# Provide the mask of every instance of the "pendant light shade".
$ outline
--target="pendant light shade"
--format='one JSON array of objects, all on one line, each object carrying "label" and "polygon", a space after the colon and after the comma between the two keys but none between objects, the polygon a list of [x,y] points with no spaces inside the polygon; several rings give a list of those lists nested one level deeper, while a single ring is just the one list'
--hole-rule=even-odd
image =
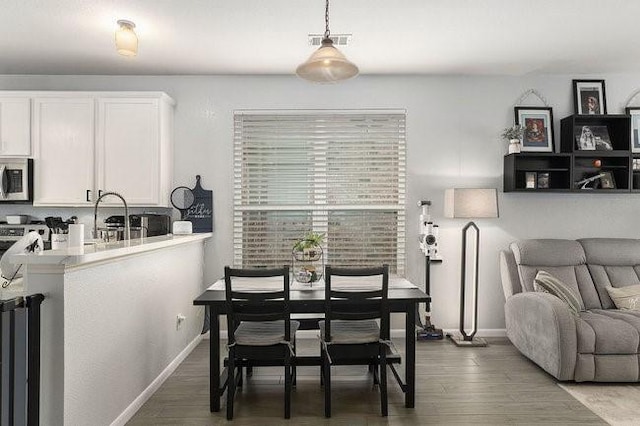
[{"label": "pendant light shade", "polygon": [[357,66],[348,60],[338,49],[334,47],[331,39],[325,38],[322,42],[322,46],[311,55],[308,60],[299,66],[295,73],[302,78],[313,82],[326,83],[335,82],[348,79],[357,75],[359,71]]},{"label": "pendant light shade", "polygon": [[338,50],[334,45],[330,37],[329,24],[329,0],[326,0],[325,19],[326,27],[323,39],[320,48],[313,53],[308,60],[297,67],[296,74],[303,79],[314,82],[323,83],[332,83],[348,79],[357,75],[359,71],[358,67],[353,63],[346,59],[343,53]]},{"label": "pendant light shade", "polygon": [[115,34],[115,42],[117,51],[120,55],[127,56],[136,56],[138,48],[138,39],[134,30],[135,26],[133,22],[125,20],[119,20],[117,23],[119,27]]}]

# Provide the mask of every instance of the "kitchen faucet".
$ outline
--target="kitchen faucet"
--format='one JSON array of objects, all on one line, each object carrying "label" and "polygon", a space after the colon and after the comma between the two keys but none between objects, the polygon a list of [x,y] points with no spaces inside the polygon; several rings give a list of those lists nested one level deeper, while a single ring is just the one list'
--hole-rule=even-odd
[{"label": "kitchen faucet", "polygon": [[128,210],[128,206],[123,196],[118,193],[114,192],[105,192],[100,195],[96,201],[94,208],[94,238],[98,238],[97,223],[97,218],[98,206],[101,200],[106,196],[112,195],[117,197],[121,199],[124,205],[124,240],[130,240],[130,223]]}]

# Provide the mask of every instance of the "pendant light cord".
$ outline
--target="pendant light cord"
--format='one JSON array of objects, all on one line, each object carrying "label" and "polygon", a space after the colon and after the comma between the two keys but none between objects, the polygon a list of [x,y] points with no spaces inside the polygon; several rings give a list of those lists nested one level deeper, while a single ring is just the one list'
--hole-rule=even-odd
[{"label": "pendant light cord", "polygon": [[329,0],[326,0],[325,17],[325,29],[324,38],[326,39],[330,38],[329,21]]}]

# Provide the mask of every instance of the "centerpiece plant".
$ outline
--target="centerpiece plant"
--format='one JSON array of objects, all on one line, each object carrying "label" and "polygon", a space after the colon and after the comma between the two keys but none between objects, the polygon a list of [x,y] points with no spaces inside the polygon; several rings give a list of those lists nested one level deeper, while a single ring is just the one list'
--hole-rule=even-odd
[{"label": "centerpiece plant", "polygon": [[309,232],[304,238],[300,240],[294,245],[293,250],[295,256],[297,260],[317,260],[322,251],[321,247],[324,241],[325,235],[324,233]]},{"label": "centerpiece plant", "polygon": [[296,242],[292,250],[294,261],[294,277],[298,282],[305,283],[313,283],[319,280],[322,276],[323,263],[322,259],[323,253],[322,246],[325,236],[323,233],[309,232],[304,238]]}]

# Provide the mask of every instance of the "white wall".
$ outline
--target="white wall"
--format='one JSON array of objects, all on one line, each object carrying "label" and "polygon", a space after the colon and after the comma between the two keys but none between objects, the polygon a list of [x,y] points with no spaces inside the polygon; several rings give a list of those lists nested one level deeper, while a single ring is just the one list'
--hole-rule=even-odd
[{"label": "white wall", "polygon": [[[204,315],[203,309],[192,305],[192,301],[202,280],[203,262],[203,242],[195,242],[122,258],[114,261],[73,269],[65,275],[65,314],[64,335],[65,345],[64,376],[65,392],[64,425],[111,425],[116,419],[127,420],[125,410],[136,412],[139,406],[132,410],[130,405],[146,391],[148,397],[158,389],[147,389],[201,332]],[[177,329],[177,317],[180,313],[186,317],[181,327]]]},{"label": "white wall", "polygon": [[[40,417],[42,425],[123,425],[160,386],[198,342],[205,311],[193,305],[193,298],[199,293],[203,275],[204,241],[195,241],[67,268],[60,264],[28,264],[26,272],[27,291],[46,294],[46,302],[42,306]],[[185,316],[183,323],[177,328],[177,315]]]},{"label": "white wall", "polygon": [[[232,262],[232,114],[237,109],[283,108],[340,109],[363,108],[407,108],[408,165],[407,238],[408,278],[417,283],[423,283],[423,258],[417,248],[418,216],[417,200],[428,199],[433,201],[432,213],[441,230],[441,247],[444,263],[432,267],[433,318],[438,326],[457,328],[459,283],[460,229],[465,222],[442,218],[443,188],[459,186],[492,186],[502,189],[502,157],[507,148],[499,137],[501,130],[513,122],[513,104],[526,89],[535,88],[546,97],[554,112],[556,143],[559,147],[560,119],[572,113],[571,78],[605,78],[609,113],[621,113],[629,95],[640,85],[640,75],[619,74],[599,76],[579,76],[559,75],[528,77],[401,76],[361,76],[352,81],[332,86],[313,85],[291,76],[171,76],[149,77],[114,76],[0,76],[0,90],[164,90],[177,101],[175,128],[175,184],[193,186],[196,173],[202,175],[205,188],[214,190],[215,234],[206,251],[206,277],[211,282],[222,275],[224,265]],[[480,329],[504,329],[503,304],[497,257],[498,251],[517,238],[542,237],[570,238],[592,236],[640,237],[640,227],[634,226],[640,203],[640,196],[635,194],[506,194],[500,193],[500,219],[477,221],[482,230],[480,277]],[[529,97],[529,105],[540,105],[535,97]]]}]

